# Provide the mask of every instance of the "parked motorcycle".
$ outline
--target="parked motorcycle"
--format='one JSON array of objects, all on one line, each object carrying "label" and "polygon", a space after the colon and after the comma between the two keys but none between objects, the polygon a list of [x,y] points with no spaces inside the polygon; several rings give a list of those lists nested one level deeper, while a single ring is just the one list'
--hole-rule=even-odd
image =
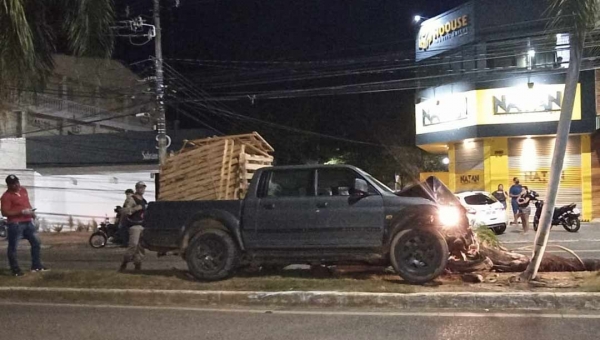
[{"label": "parked motorcycle", "polygon": [[0,239],[5,239],[7,236],[7,232],[8,234],[6,219],[2,217],[0,217]]},{"label": "parked motorcycle", "polygon": [[119,227],[118,222],[120,219],[120,213],[121,207],[117,206],[114,210],[116,214],[115,221],[118,223],[110,223],[110,219],[107,217],[104,222],[101,223],[97,231],[92,234],[89,239],[89,243],[92,248],[104,248],[107,244],[126,245],[126,241],[122,239],[119,233]]},{"label": "parked motorcycle", "polygon": [[[580,229],[581,225],[580,216],[581,214],[575,203],[571,203],[573,204],[566,205],[559,208],[555,208],[553,214],[551,226],[562,225],[565,230],[569,232],[575,233]],[[533,227],[535,231],[537,231],[539,224],[544,203],[545,202],[541,200],[535,201],[536,213],[534,217]]]}]

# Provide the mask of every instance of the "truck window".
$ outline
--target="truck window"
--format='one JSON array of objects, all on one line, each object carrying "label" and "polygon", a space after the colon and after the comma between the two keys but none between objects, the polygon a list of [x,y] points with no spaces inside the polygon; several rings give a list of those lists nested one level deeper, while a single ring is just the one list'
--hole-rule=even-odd
[{"label": "truck window", "polygon": [[277,170],[271,172],[264,178],[268,180],[267,185],[262,187],[263,193],[259,197],[293,197],[314,196],[313,175],[313,170]]},{"label": "truck window", "polygon": [[[350,169],[342,168],[332,168],[328,169],[318,169],[318,181],[317,192],[318,196],[349,196],[355,180],[357,178],[364,179],[360,175]],[[373,187],[369,186],[370,192],[374,194],[378,194]]]}]

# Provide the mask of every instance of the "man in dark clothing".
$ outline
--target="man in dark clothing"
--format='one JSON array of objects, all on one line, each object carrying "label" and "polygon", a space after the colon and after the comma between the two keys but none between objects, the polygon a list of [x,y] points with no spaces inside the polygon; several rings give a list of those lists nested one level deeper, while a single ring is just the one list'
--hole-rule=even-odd
[{"label": "man in dark clothing", "polygon": [[41,263],[40,254],[41,244],[35,227],[32,221],[36,216],[29,200],[28,193],[25,188],[20,186],[20,182],[16,175],[9,175],[6,179],[8,190],[0,197],[1,211],[3,216],[7,217],[8,239],[8,250],[7,254],[11,271],[14,276],[24,276],[17,262],[17,249],[18,243],[21,238],[27,239],[31,246],[31,257],[32,261],[31,270],[33,272],[48,271]]},{"label": "man in dark clothing", "polygon": [[510,188],[509,191],[509,195],[511,198],[511,206],[513,211],[514,217],[514,224],[516,225],[518,224],[519,206],[518,201],[517,201],[522,192],[522,187],[518,178],[516,177],[514,178],[513,179],[513,184]]},{"label": "man in dark clothing", "polygon": [[129,226],[129,239],[128,248],[124,256],[123,261],[118,271],[125,271],[129,262],[133,262],[136,270],[141,270],[142,259],[144,255],[144,249],[139,244],[140,239],[143,229],[143,222],[145,210],[146,210],[147,202],[143,197],[146,187],[145,182],[138,182],[135,187],[136,191],[131,200],[127,200],[126,205],[123,209],[123,213],[127,216],[127,222]]}]

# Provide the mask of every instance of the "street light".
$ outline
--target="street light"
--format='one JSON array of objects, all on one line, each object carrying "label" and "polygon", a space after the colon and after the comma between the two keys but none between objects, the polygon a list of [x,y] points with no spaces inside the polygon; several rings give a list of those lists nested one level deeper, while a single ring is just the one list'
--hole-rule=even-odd
[{"label": "street light", "polygon": [[448,157],[444,157],[446,158],[443,158],[442,163],[445,165],[449,165],[450,163],[450,161]]},{"label": "street light", "polygon": [[414,22],[417,23],[421,22],[423,20],[429,19],[426,17],[424,17],[420,15],[415,15],[414,18]]}]

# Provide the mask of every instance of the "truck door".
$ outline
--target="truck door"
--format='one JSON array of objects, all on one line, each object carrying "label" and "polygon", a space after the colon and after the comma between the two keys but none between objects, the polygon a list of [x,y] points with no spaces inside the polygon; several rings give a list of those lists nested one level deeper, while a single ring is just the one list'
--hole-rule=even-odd
[{"label": "truck door", "polygon": [[369,196],[358,199],[350,196],[351,189],[356,178],[364,179],[361,175],[348,168],[322,168],[317,170],[317,197],[314,208],[316,212],[316,223],[320,235],[318,239],[321,247],[363,247],[368,248],[381,246],[383,237],[383,231],[385,220],[382,196],[372,187]]},{"label": "truck door", "polygon": [[301,248],[313,245],[316,241],[312,238],[311,230],[315,230],[315,169],[296,169],[290,170],[286,169],[280,170],[276,169],[262,174],[256,198],[247,198],[245,205],[243,219],[245,243],[249,249]]}]

